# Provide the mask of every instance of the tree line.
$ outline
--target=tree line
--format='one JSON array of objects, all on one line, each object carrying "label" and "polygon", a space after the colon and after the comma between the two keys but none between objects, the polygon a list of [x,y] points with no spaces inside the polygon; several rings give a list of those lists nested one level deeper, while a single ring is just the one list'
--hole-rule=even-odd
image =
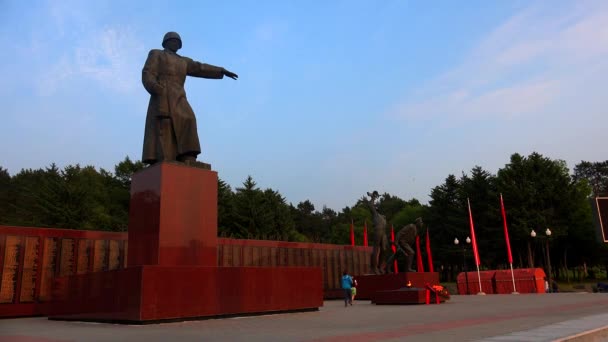
[{"label": "tree line", "polygon": [[[591,206],[593,196],[608,194],[608,161],[598,162],[581,161],[571,172],[564,161],[551,159],[537,153],[526,156],[513,153],[508,163],[495,174],[476,166],[458,176],[448,174],[443,183],[431,189],[429,204],[422,204],[416,199],[406,200],[387,193],[381,194],[377,209],[386,216],[388,224],[398,230],[418,217],[423,217],[431,235],[435,268],[441,270],[458,270],[463,261],[462,245],[469,234],[467,198],[470,200],[482,265],[488,268],[506,268],[506,254],[500,209],[499,194],[503,195],[516,267],[544,265],[545,244],[541,243],[546,227],[552,231],[549,245],[556,278],[569,267],[580,265],[604,265],[608,264],[607,247],[597,241]],[[145,165],[127,158],[115,165],[113,172],[89,166],[69,165],[60,170],[55,164],[39,169],[25,169],[12,176],[0,166],[0,224],[7,225],[114,231],[126,231],[128,224],[130,177]],[[351,205],[338,212],[325,206],[318,210],[309,199],[293,205],[275,189],[261,189],[249,175],[240,186],[233,188],[222,180],[218,180],[218,234],[225,237],[344,244],[349,243],[350,225],[354,224],[357,243],[361,246],[364,224],[371,233],[371,213],[361,199],[355,199]],[[538,233],[538,239],[530,238],[531,229]],[[459,247],[454,245],[454,237],[462,241]]]}]

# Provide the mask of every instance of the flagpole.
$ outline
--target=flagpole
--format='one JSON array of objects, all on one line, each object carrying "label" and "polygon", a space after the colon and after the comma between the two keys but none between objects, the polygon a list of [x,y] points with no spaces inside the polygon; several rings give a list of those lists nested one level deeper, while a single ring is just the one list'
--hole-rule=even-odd
[{"label": "flagpole", "polygon": [[514,291],[513,290],[512,294],[518,294],[520,293],[516,291],[516,287],[514,277],[513,265],[514,264],[510,263],[510,267],[512,276],[513,287]]},{"label": "flagpole", "polygon": [[506,214],[502,194],[500,194],[501,213],[503,218],[503,223],[506,245],[507,247],[508,259],[510,266],[512,278],[513,287],[513,291],[512,294],[519,294],[516,289],[515,279],[514,278],[513,263],[511,250],[509,237],[508,232],[508,228],[506,218]]},{"label": "flagpole", "polygon": [[482,286],[481,282],[480,271],[479,267],[480,263],[475,234],[472,213],[469,198],[467,198],[467,200],[469,215],[470,226],[472,241],[473,252],[475,260],[478,276],[479,287],[479,291],[478,295],[485,295],[485,294],[482,290]]},{"label": "flagpole", "polygon": [[368,247],[368,239],[367,228],[366,221],[365,219],[363,235],[364,240],[363,245],[366,247]]},{"label": "flagpole", "polygon": [[431,249],[429,233],[429,229],[427,226],[426,233],[426,245],[427,259],[429,270],[429,272],[434,272],[434,268],[433,263]]},{"label": "flagpole", "polygon": [[354,224],[353,219],[351,219],[350,234],[350,236],[351,246],[355,246],[354,226]]},{"label": "flagpole", "polygon": [[479,285],[479,291],[477,295],[485,295],[485,294],[482,290],[482,288],[480,276],[480,270],[479,265],[476,265],[477,269]]},{"label": "flagpole", "polygon": [[[391,249],[394,255],[397,251],[395,244],[395,237],[393,225],[391,223]],[[393,268],[394,268],[394,272],[395,274],[399,273],[398,270],[398,263],[395,257]]]},{"label": "flagpole", "polygon": [[416,235],[416,250],[417,272],[424,272],[424,268],[422,258],[420,244],[420,236],[418,235]]}]

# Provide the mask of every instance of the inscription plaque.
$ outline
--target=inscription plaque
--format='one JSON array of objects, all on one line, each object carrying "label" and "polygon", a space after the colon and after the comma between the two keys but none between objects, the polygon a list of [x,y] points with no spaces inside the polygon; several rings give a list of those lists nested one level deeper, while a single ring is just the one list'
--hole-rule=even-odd
[{"label": "inscription plaque", "polygon": [[19,236],[7,236],[6,238],[4,259],[2,277],[2,281],[0,289],[0,303],[12,303],[15,297],[17,282],[17,276],[19,260],[20,255],[19,255],[22,238]]},{"label": "inscription plaque", "polygon": [[114,270],[119,268],[120,266],[120,250],[119,241],[114,240],[110,240],[109,243],[109,247],[108,268],[110,270]]},{"label": "inscription plaque", "polygon": [[224,254],[223,248],[225,247],[221,244],[218,244],[216,249],[217,253],[216,257],[217,259],[218,266],[224,266],[224,262],[223,258],[224,256],[223,252]]},{"label": "inscription plaque", "polygon": [[295,254],[296,250],[292,248],[289,248],[287,251],[287,266],[296,266],[296,259]]},{"label": "inscription plaque", "polygon": [[242,250],[241,246],[232,245],[231,247],[232,249],[232,266],[242,266],[241,260],[242,254]]},{"label": "inscription plaque", "polygon": [[248,246],[244,246],[240,248],[242,248],[243,254],[244,266],[251,266],[253,265],[252,254],[252,247]]},{"label": "inscription plaque", "polygon": [[41,264],[42,270],[40,286],[39,301],[46,301],[51,299],[52,284],[52,280],[55,274],[55,270],[57,259],[57,245],[58,243],[57,238],[44,238],[44,252],[41,259]]},{"label": "inscription plaque", "polygon": [[262,262],[261,263],[260,248],[258,247],[253,247],[252,249],[253,261],[252,265],[255,266],[261,266]]},{"label": "inscription plaque", "polygon": [[342,274],[343,270],[348,270],[352,276],[353,269],[349,267],[348,258],[348,252],[347,252],[343,250],[339,250],[338,253],[338,257],[340,262],[339,265],[340,269],[339,270],[340,274]]},{"label": "inscription plaque", "polygon": [[21,302],[33,302],[35,297],[35,291],[36,277],[38,266],[38,255],[39,237],[25,237],[25,245],[23,269],[21,280],[21,288],[19,300]]},{"label": "inscription plaque", "polygon": [[340,278],[344,269],[345,269],[344,265],[344,261],[342,257],[343,253],[339,250],[334,250],[333,252],[334,258],[334,262],[333,264],[335,268],[334,267],[334,271],[336,282],[335,288],[341,286],[339,277]]},{"label": "inscription plaque", "polygon": [[261,250],[261,264],[259,265],[266,267],[270,266],[271,262],[270,258],[270,248],[268,247],[262,247]]},{"label": "inscription plaque", "polygon": [[93,268],[93,272],[98,272],[103,271],[107,269],[106,258],[107,249],[106,248],[106,240],[94,240],[94,255]]},{"label": "inscription plaque", "polygon": [[303,249],[304,255],[304,265],[302,266],[310,267],[311,265],[311,257],[312,251],[309,249],[305,249],[304,251]]},{"label": "inscription plaque", "polygon": [[323,265],[325,278],[324,281],[325,288],[330,288],[334,286],[333,274],[332,269],[330,265],[331,262],[330,257],[330,250],[322,250],[321,258],[322,258]]},{"label": "inscription plaque", "polygon": [[127,254],[128,248],[128,241],[125,240],[123,246],[124,255],[123,258],[123,268],[126,268],[127,266],[127,262],[128,252]]},{"label": "inscription plaque", "polygon": [[303,249],[299,248],[298,248],[296,249],[295,250],[295,258],[294,263],[295,261],[295,266],[303,266],[304,264],[304,256]]},{"label": "inscription plaque", "polygon": [[224,245],[223,248],[223,266],[231,266],[233,265],[232,260],[232,247],[229,245]]},{"label": "inscription plaque", "polygon": [[353,251],[352,254],[352,258],[354,266],[354,268],[353,272],[356,272],[353,274],[359,275],[361,274],[360,270],[359,253],[358,251]]},{"label": "inscription plaque", "polygon": [[68,276],[74,274],[74,240],[72,239],[63,238],[61,241],[61,250],[60,248],[61,253],[60,257],[59,274],[61,276]]},{"label": "inscription plaque", "polygon": [[279,248],[279,254],[280,254],[279,258],[280,266],[287,266],[288,258],[288,253],[286,248],[281,248],[283,247]]},{"label": "inscription plaque", "polygon": [[79,240],[77,245],[78,251],[78,257],[77,261],[76,270],[77,274],[83,274],[88,272],[89,262],[89,240]]},{"label": "inscription plaque", "polygon": [[271,247],[270,255],[271,259],[271,261],[270,266],[275,267],[278,265],[278,253],[277,248],[273,247]]}]

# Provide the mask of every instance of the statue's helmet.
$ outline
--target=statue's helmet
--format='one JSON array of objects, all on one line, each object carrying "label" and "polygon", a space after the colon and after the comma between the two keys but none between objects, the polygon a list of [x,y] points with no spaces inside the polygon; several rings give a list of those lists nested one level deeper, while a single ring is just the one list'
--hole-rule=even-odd
[{"label": "statue's helmet", "polygon": [[165,47],[165,44],[168,40],[173,39],[177,39],[179,42],[179,46],[180,50],[182,46],[182,41],[180,36],[178,33],[174,32],[167,32],[164,36],[162,46]]}]

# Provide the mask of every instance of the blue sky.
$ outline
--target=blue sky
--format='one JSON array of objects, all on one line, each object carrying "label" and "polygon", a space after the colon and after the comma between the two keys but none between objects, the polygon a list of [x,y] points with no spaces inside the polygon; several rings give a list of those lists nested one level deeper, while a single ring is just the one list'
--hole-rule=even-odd
[{"label": "blue sky", "polygon": [[0,130],[0,165],[13,174],[24,168],[47,167],[50,163],[92,165],[110,169],[126,156],[140,160],[148,96],[141,84],[141,70],[149,49],[159,48],[165,31],[179,31],[184,42],[180,54],[203,62],[223,66],[239,74],[239,81],[189,78],[186,85],[189,101],[197,115],[202,151],[198,159],[212,164],[222,178],[235,188],[250,174],[260,187],[277,189],[293,204],[310,199],[319,210],[324,204],[338,211],[372,189],[427,202],[431,188],[442,183],[448,174],[465,172],[478,164],[494,173],[508,161],[510,154],[536,151],[552,158],[565,159],[570,167],[582,160],[608,160],[606,153],[608,50],[608,1],[533,2],[527,1],[369,1],[130,1],[126,2],[46,1],[3,1],[0,5],[0,100],[3,106]]}]

